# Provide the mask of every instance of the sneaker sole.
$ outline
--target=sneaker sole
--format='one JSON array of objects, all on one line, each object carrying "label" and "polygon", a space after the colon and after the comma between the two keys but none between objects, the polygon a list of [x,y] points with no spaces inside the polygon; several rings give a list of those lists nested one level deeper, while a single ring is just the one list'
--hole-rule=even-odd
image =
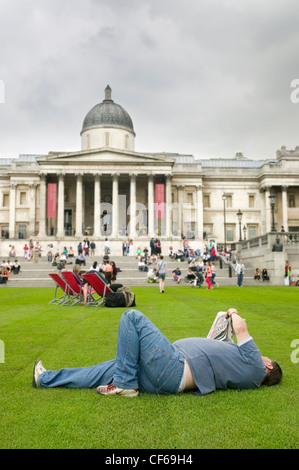
[{"label": "sneaker sole", "polygon": [[125,390],[125,389],[118,392],[116,391],[112,393],[106,392],[101,392],[101,391],[97,389],[97,392],[102,395],[105,396],[109,396],[113,397],[117,396],[128,397],[136,397],[139,395],[139,391],[132,391]]},{"label": "sneaker sole", "polygon": [[36,366],[40,360],[36,360],[34,365],[33,372],[32,386],[35,388],[37,388],[37,386],[35,378],[35,370]]}]

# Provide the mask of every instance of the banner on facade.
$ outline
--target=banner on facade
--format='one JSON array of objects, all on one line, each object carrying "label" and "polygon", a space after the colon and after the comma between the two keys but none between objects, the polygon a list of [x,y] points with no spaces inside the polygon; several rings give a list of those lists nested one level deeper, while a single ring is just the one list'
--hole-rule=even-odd
[{"label": "banner on facade", "polygon": [[47,217],[50,218],[56,218],[56,213],[57,185],[56,183],[49,183],[48,186],[48,192],[47,211]]},{"label": "banner on facade", "polygon": [[165,206],[164,201],[165,203],[164,195],[164,191],[165,185],[163,184],[157,184],[155,185],[156,193],[156,217],[159,219],[165,218],[164,217],[165,210]]}]

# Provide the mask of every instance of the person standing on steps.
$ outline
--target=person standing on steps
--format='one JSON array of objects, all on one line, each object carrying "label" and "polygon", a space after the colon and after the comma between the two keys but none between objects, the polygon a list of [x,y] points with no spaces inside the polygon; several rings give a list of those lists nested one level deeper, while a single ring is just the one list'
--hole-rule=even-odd
[{"label": "person standing on steps", "polygon": [[242,259],[237,263],[236,267],[237,279],[237,285],[238,287],[242,287],[243,285],[243,279],[245,268],[245,267],[243,263]]}]

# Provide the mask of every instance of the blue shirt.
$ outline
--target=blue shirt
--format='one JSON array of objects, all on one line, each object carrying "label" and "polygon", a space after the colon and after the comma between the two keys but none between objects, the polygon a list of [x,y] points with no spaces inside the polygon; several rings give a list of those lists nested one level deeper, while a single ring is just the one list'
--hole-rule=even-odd
[{"label": "blue shirt", "polygon": [[179,340],[173,343],[184,355],[188,363],[195,383],[198,389],[196,393],[200,395],[204,395],[212,392],[218,389],[251,389],[258,388],[266,374],[266,368],[262,360],[261,354],[251,337],[239,344],[226,342],[203,338],[189,338]]}]

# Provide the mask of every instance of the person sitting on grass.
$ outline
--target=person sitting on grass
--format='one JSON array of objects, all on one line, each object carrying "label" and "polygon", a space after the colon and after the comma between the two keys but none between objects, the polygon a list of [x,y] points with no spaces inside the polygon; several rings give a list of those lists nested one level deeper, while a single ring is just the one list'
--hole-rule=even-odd
[{"label": "person sitting on grass", "polygon": [[33,370],[33,386],[45,388],[61,387],[72,388],[96,388],[100,395],[135,397],[141,392],[156,394],[177,394],[181,392],[193,392],[198,395],[205,395],[220,389],[255,389],[263,385],[275,385],[281,381],[282,371],[277,363],[266,357],[262,356],[253,339],[249,334],[245,320],[240,317],[236,309],[230,308],[224,315],[236,337],[238,343],[207,338],[185,338],[171,343],[151,321],[140,311],[131,308],[122,314],[119,325],[117,343],[116,359],[103,362],[91,367],[65,368],[58,371],[45,369],[40,359],[36,361]]}]

